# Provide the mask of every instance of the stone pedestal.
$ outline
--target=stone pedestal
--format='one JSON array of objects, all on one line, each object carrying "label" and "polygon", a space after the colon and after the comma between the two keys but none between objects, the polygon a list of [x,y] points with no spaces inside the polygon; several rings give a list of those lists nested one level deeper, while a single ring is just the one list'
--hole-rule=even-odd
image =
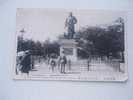
[{"label": "stone pedestal", "polygon": [[73,61],[76,61],[77,59],[77,41],[76,43],[74,39],[62,39],[59,41],[60,45],[60,55],[62,55],[64,53],[66,55],[67,59],[69,59]]}]

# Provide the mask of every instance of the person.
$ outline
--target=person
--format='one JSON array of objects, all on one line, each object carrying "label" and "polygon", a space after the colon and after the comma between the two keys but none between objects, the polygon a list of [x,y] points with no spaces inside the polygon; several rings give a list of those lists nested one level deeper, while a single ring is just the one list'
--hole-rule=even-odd
[{"label": "person", "polygon": [[65,55],[64,56],[64,52],[63,54],[60,58],[61,71],[61,73],[65,73],[65,66],[67,62],[67,59]]},{"label": "person", "polygon": [[35,56],[31,55],[31,70],[34,69],[34,57]]},{"label": "person", "polygon": [[16,71],[15,69],[16,75],[20,74],[18,73],[22,71],[21,70],[22,67],[21,62],[23,58],[23,56],[17,56],[16,61],[17,62],[16,67]]},{"label": "person", "polygon": [[91,61],[90,56],[87,60],[87,63],[88,71],[90,71],[90,63]]},{"label": "person", "polygon": [[68,67],[70,71],[71,69],[71,60],[69,58],[68,63]]},{"label": "person", "polygon": [[31,56],[29,51],[26,51],[25,54],[25,56],[21,62],[22,67],[21,70],[22,73],[27,73],[25,74],[29,75],[29,72],[31,68]]},{"label": "person", "polygon": [[58,56],[57,62],[58,70],[60,70],[60,56]]},{"label": "person", "polygon": [[54,71],[56,64],[55,60],[52,58],[50,60],[50,65],[52,69],[52,71]]},{"label": "person", "polygon": [[67,28],[67,32],[68,36],[69,39],[73,39],[75,31],[75,25],[77,22],[77,20],[75,16],[73,16],[72,12],[70,12],[68,17],[65,22],[65,28]]}]

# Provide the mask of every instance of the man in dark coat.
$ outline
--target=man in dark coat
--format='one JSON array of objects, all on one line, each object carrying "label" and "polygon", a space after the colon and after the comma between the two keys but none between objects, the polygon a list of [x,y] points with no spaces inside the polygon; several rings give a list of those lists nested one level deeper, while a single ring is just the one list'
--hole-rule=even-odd
[{"label": "man in dark coat", "polygon": [[67,62],[67,59],[65,55],[64,56],[64,51],[63,54],[60,58],[61,69],[61,73],[65,73],[65,66]]},{"label": "man in dark coat", "polygon": [[30,52],[26,52],[25,56],[21,62],[22,67],[21,70],[22,73],[27,73],[28,75],[31,68],[31,57]]}]

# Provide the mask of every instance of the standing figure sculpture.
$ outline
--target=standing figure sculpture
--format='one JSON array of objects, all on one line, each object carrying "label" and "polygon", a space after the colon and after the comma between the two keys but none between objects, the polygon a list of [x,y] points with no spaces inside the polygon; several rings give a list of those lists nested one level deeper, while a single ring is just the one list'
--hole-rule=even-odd
[{"label": "standing figure sculpture", "polygon": [[77,18],[76,20],[75,16],[73,16],[72,12],[70,12],[68,17],[65,22],[65,28],[67,28],[67,38],[69,39],[73,39],[75,32],[75,25],[77,22]]}]

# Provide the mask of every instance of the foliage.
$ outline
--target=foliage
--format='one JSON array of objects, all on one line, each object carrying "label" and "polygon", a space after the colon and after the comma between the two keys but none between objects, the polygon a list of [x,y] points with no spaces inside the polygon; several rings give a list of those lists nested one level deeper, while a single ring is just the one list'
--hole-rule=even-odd
[{"label": "foliage", "polygon": [[80,51],[84,52],[78,55],[80,55],[81,56],[86,54],[93,55],[105,56],[109,57],[109,55],[116,57],[119,52],[124,52],[124,22],[122,18],[117,19],[112,25],[110,25],[103,28],[101,27],[96,26],[98,27],[90,27],[84,28],[78,31],[77,33],[77,37],[76,39],[78,43],[79,48],[80,46]]},{"label": "foliage", "polygon": [[36,41],[36,42],[32,40],[26,40],[19,36],[18,39],[18,41],[17,52],[21,51],[30,50],[31,51],[33,55],[38,55],[46,57],[46,56],[50,56],[50,54],[55,53],[57,55],[59,55],[59,44],[55,41],[56,42],[51,42],[47,40],[44,42]]}]

